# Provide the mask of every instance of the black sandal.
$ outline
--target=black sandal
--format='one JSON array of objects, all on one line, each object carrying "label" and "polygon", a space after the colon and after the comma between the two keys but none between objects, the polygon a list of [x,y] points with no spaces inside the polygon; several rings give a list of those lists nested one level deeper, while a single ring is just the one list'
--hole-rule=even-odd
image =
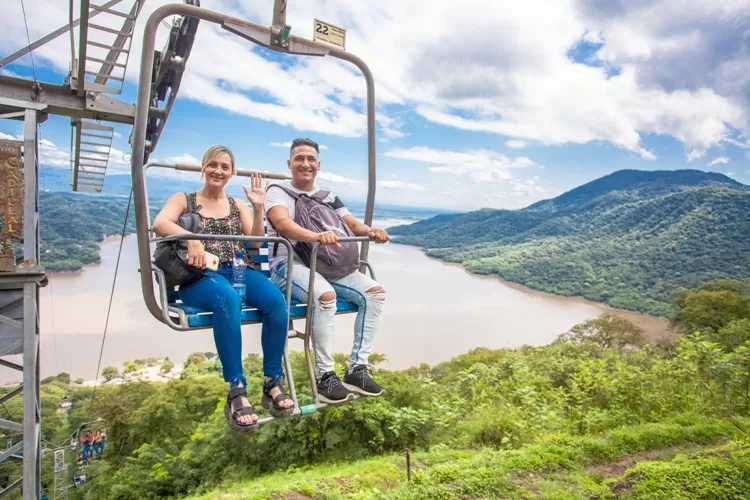
[{"label": "black sandal", "polygon": [[241,399],[243,397],[247,398],[247,394],[244,387],[238,387],[230,389],[224,409],[224,414],[228,421],[230,427],[235,430],[242,432],[256,432],[259,428],[258,420],[250,424],[244,424],[236,420],[240,417],[246,415],[257,415],[248,399],[248,405],[243,405]]},{"label": "black sandal", "polygon": [[[263,388],[263,394],[261,400],[261,405],[271,413],[274,417],[279,418],[290,417],[293,413],[295,408],[294,404],[287,408],[279,406],[279,403],[284,400],[288,400],[293,402],[292,398],[286,395],[283,387],[280,382],[277,381],[272,383],[264,383]],[[270,394],[271,390],[277,386],[280,390],[279,394],[272,398]]]}]

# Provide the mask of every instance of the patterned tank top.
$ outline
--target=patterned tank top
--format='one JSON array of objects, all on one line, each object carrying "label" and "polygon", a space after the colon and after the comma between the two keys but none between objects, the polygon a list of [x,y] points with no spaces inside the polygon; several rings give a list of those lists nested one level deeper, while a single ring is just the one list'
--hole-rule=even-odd
[{"label": "patterned tank top", "polygon": [[[214,218],[204,216],[198,212],[203,222],[203,234],[238,235],[243,235],[242,230],[239,210],[235,201],[232,197],[228,197],[230,208],[230,214],[222,218]],[[204,250],[217,256],[222,264],[231,264],[234,254],[238,251],[243,251],[248,268],[254,268],[252,259],[248,251],[243,242],[203,240]],[[197,205],[197,201],[196,192],[188,194],[189,211],[196,211]]]}]

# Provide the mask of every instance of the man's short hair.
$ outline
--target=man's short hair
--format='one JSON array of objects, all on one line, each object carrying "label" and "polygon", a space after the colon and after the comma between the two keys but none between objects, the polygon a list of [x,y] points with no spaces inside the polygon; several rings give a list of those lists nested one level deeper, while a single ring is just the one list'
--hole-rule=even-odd
[{"label": "man's short hair", "polygon": [[294,149],[299,146],[309,146],[314,148],[319,155],[319,147],[318,143],[311,139],[307,138],[297,138],[292,141],[290,149],[290,157]]}]

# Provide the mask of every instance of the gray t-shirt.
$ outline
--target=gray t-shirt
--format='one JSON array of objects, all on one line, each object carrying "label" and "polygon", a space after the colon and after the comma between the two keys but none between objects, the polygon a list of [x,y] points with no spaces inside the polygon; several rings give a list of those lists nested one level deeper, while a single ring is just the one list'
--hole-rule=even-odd
[{"label": "gray t-shirt", "polygon": [[[286,206],[289,212],[289,217],[294,221],[295,213],[295,204],[296,200],[282,189],[268,187],[266,194],[265,211],[267,220],[266,223],[268,236],[277,238],[278,234],[268,219],[268,211],[273,207],[281,205]],[[339,198],[331,191],[323,201],[331,207],[342,219],[351,213]],[[281,244],[278,245],[276,256],[274,257],[273,252],[274,244],[269,242],[269,268],[274,267],[278,262],[286,260],[287,248]],[[298,193],[304,193],[310,196],[320,190],[316,186],[312,192],[303,191],[292,186],[291,181],[285,181],[280,184],[289,189]],[[290,240],[293,246],[295,244],[295,240]]]}]

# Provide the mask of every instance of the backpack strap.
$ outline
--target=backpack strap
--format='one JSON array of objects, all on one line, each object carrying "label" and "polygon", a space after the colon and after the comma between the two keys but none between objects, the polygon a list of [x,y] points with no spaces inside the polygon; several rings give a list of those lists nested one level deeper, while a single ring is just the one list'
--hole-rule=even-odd
[{"label": "backpack strap", "polygon": [[190,193],[182,193],[186,195],[187,205],[187,213],[197,213],[201,210],[202,206],[197,205],[197,192],[192,192]]},{"label": "backpack strap", "polygon": [[266,192],[273,187],[277,187],[283,190],[293,198],[296,200],[300,197],[300,194],[279,184],[268,184],[270,185],[266,188]]},{"label": "backpack strap", "polygon": [[325,198],[329,196],[330,192],[325,190],[321,190],[319,191],[309,197],[313,199],[318,202],[322,203]]},{"label": "backpack strap", "polygon": [[[296,201],[300,198],[300,194],[283,186],[279,184],[271,183],[266,187],[266,192],[273,187],[278,187],[284,191]],[[277,255],[279,243],[275,241],[272,246],[272,256],[276,257]],[[270,218],[266,217],[267,223],[277,232],[279,236],[284,237],[278,231],[273,223]],[[289,242],[288,238],[284,238],[288,240]]]}]

